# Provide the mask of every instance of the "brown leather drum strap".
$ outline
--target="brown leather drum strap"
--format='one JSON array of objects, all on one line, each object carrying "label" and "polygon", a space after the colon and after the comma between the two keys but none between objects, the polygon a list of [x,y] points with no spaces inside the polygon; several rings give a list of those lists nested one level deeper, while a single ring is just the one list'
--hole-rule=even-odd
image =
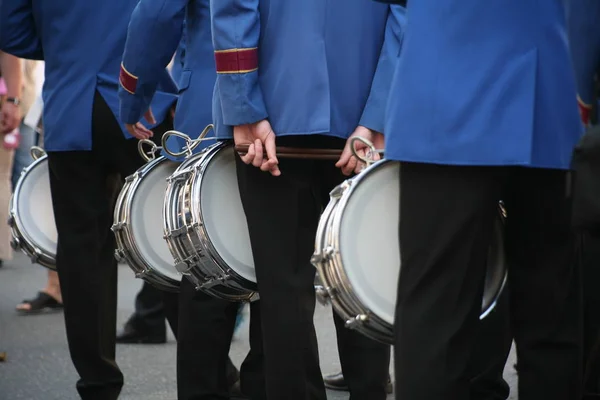
[{"label": "brown leather drum strap", "polygon": [[[284,147],[277,146],[276,149],[276,155],[278,158],[299,159],[322,160],[333,160],[337,161],[341,157],[342,150],[338,149],[320,149],[306,148]],[[242,156],[247,155],[248,145],[236,145],[235,150]],[[266,157],[266,150],[263,155]]]}]

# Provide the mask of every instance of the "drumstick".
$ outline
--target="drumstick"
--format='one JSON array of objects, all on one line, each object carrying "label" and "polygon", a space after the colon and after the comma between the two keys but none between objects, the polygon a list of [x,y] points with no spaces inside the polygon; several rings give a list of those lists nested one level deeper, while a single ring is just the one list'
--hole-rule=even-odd
[{"label": "drumstick", "polygon": [[[342,150],[338,149],[321,149],[305,148],[283,147],[278,146],[276,149],[276,156],[281,158],[296,159],[334,160],[338,160],[341,156]],[[246,155],[249,145],[236,145],[235,150],[242,156]],[[265,157],[266,157],[266,150],[262,150]]]}]

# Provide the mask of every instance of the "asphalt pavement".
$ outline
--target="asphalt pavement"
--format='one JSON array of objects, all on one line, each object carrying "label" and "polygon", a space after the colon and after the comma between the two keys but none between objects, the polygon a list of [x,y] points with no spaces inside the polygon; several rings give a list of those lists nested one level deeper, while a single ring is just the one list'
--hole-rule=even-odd
[{"label": "asphalt pavement", "polygon": [[[6,262],[0,270],[0,352],[7,352],[6,362],[0,362],[0,400],[75,400],[79,398],[75,389],[77,376],[70,360],[64,330],[63,314],[59,312],[28,316],[18,315],[13,308],[23,299],[33,297],[45,284],[46,270],[40,266],[32,265],[24,255],[17,253],[12,261]],[[120,398],[124,400],[176,400],[175,363],[176,342],[170,333],[168,344],[159,345],[117,345],[117,361],[125,376],[126,381]],[[325,374],[339,371],[339,363],[335,335],[330,308],[317,305],[315,320],[318,335],[322,370]],[[119,269],[118,325],[122,325],[133,311],[134,298],[141,285],[127,266],[121,265]],[[248,318],[246,317],[232,345],[231,356],[236,366],[240,365],[248,350]],[[516,400],[516,375],[512,367],[515,357],[512,353],[504,374],[510,384],[512,394],[509,400]],[[339,400],[348,399],[348,393],[329,391],[328,400]]]}]

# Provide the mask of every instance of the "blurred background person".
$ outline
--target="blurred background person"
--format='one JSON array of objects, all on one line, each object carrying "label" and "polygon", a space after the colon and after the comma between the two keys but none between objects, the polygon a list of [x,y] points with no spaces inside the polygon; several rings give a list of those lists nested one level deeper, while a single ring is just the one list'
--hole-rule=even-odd
[{"label": "blurred background person", "polygon": [[[14,140],[16,134],[15,130],[17,129],[21,120],[21,104],[23,80],[21,65],[21,60],[11,55],[0,52],[0,75],[4,83],[0,95],[0,132],[3,136],[3,145],[0,146],[0,218],[3,222],[8,220],[8,210],[10,198],[12,191],[10,180],[12,171],[12,167],[14,152],[14,143],[7,142],[7,135],[11,135]],[[12,249],[10,246],[11,235],[9,226],[5,223],[0,224],[0,265],[2,265],[3,261],[12,259]]]}]

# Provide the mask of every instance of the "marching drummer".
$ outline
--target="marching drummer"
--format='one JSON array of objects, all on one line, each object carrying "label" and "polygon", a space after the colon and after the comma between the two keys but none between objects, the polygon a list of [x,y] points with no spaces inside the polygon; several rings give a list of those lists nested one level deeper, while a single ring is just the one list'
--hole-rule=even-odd
[{"label": "marching drummer", "polygon": [[[146,139],[153,134],[141,123],[142,117],[153,119],[150,103],[163,72],[181,40],[185,40],[185,53],[179,87],[180,94],[175,114],[174,128],[194,138],[211,122],[211,105],[215,74],[209,15],[209,1],[175,0],[141,0],[132,14],[121,67],[119,96],[121,119],[130,133],[139,139]],[[188,279],[182,279],[180,293],[177,362],[178,399],[183,400],[195,398],[200,395],[214,397],[226,396],[231,388],[234,395],[240,393],[235,386],[238,373],[228,356],[230,345],[239,304],[214,298],[196,289]],[[175,141],[168,141],[170,149],[178,151],[181,146]]]},{"label": "marching drummer", "polygon": [[[126,140],[125,131],[115,117],[118,106],[117,95],[119,64],[131,12],[138,0],[105,0],[101,2],[41,2],[33,4],[28,0],[0,1],[0,49],[23,58],[45,60],[45,82],[42,93],[44,102],[44,143],[48,156],[52,202],[58,237],[57,266],[63,298],[66,332],[72,361],[80,377],[76,388],[83,399],[116,400],[123,386],[123,376],[115,361],[115,346],[117,287],[117,263],[114,257],[114,236],[110,229],[113,221],[112,213],[116,189],[123,181],[118,177],[131,175],[143,162],[138,154],[136,141]],[[150,125],[158,131],[167,129],[171,122],[165,117],[176,98],[173,93],[158,92],[152,99],[156,120],[165,122]]]},{"label": "marching drummer", "polygon": [[[302,2],[278,1],[277,6],[261,0],[211,0],[211,7],[217,78],[213,104],[216,133],[219,139],[234,139],[236,145],[249,145],[247,155],[235,158],[240,194],[248,225],[261,301],[251,307],[251,321],[261,318],[256,334],[250,337],[251,347],[264,347],[264,371],[267,399],[326,399],[319,361],[313,318],[315,303],[314,279],[316,271],[310,264],[320,212],[327,201],[329,191],[345,179],[333,162],[276,158],[275,146],[342,149],[349,134],[362,135],[383,146],[382,136],[375,131],[383,127],[383,101],[387,95],[388,82],[373,82],[379,58],[395,58],[399,49],[399,39],[381,52],[389,6],[370,2],[348,2],[341,0],[319,2],[308,8]],[[389,366],[390,348],[344,327],[344,320],[334,315],[342,368],[353,399],[385,400]],[[261,398],[261,381],[246,385],[245,374],[258,374],[258,370],[242,370],[243,391],[252,398]],[[402,9],[392,13],[393,30],[389,34],[398,37],[401,33]],[[349,172],[356,168],[355,159],[344,160],[339,166]]]},{"label": "marching drummer", "polygon": [[[570,47],[576,79],[579,109],[582,122],[587,126],[598,123],[598,94],[600,71],[600,7],[600,2],[592,0],[571,0],[569,3],[568,24]],[[597,285],[600,280],[600,271],[598,267],[600,256],[600,232],[596,229],[587,229],[584,235],[582,261],[584,316],[583,333],[584,353],[584,400],[600,399],[600,292]]]},{"label": "marching drummer", "polygon": [[396,391],[396,399],[461,400],[469,398],[467,365],[478,323],[487,254],[499,199],[504,201],[508,216],[506,223],[506,250],[510,265],[511,320],[519,358],[519,399],[571,400],[580,398],[581,374],[581,314],[579,272],[571,229],[568,172],[572,149],[583,131],[577,114],[576,91],[566,36],[564,5],[561,0],[507,2],[503,0],[452,0],[441,6],[437,0],[411,1],[407,14],[411,24],[404,41],[401,58],[396,67],[386,117],[386,158],[401,161],[400,237],[402,269],[396,310],[395,343],[396,380],[401,382]]}]

